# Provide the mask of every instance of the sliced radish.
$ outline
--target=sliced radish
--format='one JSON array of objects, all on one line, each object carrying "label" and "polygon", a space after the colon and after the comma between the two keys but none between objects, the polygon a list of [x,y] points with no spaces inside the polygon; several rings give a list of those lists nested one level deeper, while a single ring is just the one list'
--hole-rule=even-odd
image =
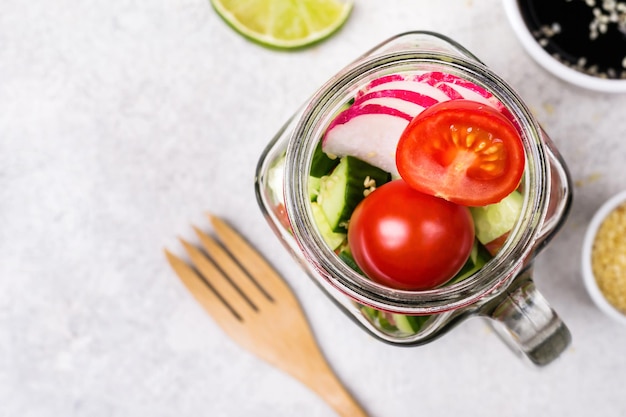
[{"label": "sliced radish", "polygon": [[356,94],[357,101],[362,96],[374,91],[393,89],[403,89],[413,91],[436,98],[439,102],[452,99],[468,99],[484,103],[489,105],[502,111],[503,106],[491,93],[482,87],[470,81],[455,75],[438,71],[433,71],[420,74],[395,74],[381,77],[372,81]]},{"label": "sliced radish", "polygon": [[492,94],[483,88],[469,81],[454,75],[440,72],[429,72],[420,74],[394,74],[381,77],[373,80],[357,93],[353,105],[341,113],[331,122],[323,139],[322,146],[324,152],[341,157],[351,155],[398,176],[395,160],[396,149],[399,138],[410,121],[423,110],[439,102],[457,99],[466,99],[480,102],[495,108],[507,114],[506,109]]},{"label": "sliced radish", "polygon": [[409,91],[420,94],[427,97],[430,97],[438,102],[451,99],[447,94],[436,87],[424,82],[418,82],[418,75],[412,75],[410,76],[391,76],[383,77],[383,81],[375,80],[370,83],[356,94],[355,100],[359,100],[364,96],[373,92],[388,90],[400,90]]},{"label": "sliced radish", "polygon": [[354,106],[341,113],[332,123],[323,139],[322,146],[324,152],[338,156],[352,155],[372,165],[380,168],[394,175],[398,175],[395,160],[396,147],[400,136],[413,117],[388,107],[371,104],[363,106]]},{"label": "sliced radish", "polygon": [[488,91],[482,87],[458,76],[451,74],[439,72],[430,72],[422,74],[418,77],[419,81],[424,82],[437,88],[443,91],[452,99],[466,99],[484,103],[502,111],[504,107],[501,102]]},{"label": "sliced radish", "polygon": [[386,88],[388,89],[374,90],[370,91],[356,99],[354,104],[358,104],[375,98],[393,98],[411,102],[425,108],[437,103],[439,100],[431,96],[416,91],[405,89],[394,89]]},{"label": "sliced radish", "polygon": [[359,105],[353,105],[342,112],[332,121],[328,127],[327,132],[331,131],[335,126],[345,124],[354,118],[366,114],[383,114],[401,118],[408,122],[412,120],[413,116],[410,115],[394,108],[373,104],[362,103]]},{"label": "sliced radish", "polygon": [[485,98],[489,98],[493,96],[492,94],[483,88],[467,80],[452,74],[440,72],[430,72],[419,75],[418,81],[427,83],[430,85],[438,85],[444,83],[460,86],[472,91]]},{"label": "sliced radish", "polygon": [[392,89],[388,90],[372,91],[362,96],[355,101],[354,105],[358,105],[375,104],[396,109],[413,117],[420,113],[426,108],[438,103],[437,99],[413,91]]},{"label": "sliced radish", "polygon": [[370,90],[377,86],[391,82],[398,81],[403,81],[408,80],[407,75],[397,74],[392,74],[390,75],[383,76],[373,80],[364,88],[364,91]]}]

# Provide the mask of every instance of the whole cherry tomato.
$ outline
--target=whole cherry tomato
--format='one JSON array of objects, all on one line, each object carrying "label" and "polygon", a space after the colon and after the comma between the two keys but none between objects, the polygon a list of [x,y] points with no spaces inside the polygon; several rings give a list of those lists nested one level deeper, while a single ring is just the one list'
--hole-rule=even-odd
[{"label": "whole cherry tomato", "polygon": [[407,290],[424,290],[440,286],[452,278],[462,268],[469,256],[474,242],[474,224],[468,208],[416,191],[400,178],[383,185],[371,193],[357,206],[350,219],[348,230],[348,240],[350,249],[356,263],[367,276],[376,282],[398,289]]}]

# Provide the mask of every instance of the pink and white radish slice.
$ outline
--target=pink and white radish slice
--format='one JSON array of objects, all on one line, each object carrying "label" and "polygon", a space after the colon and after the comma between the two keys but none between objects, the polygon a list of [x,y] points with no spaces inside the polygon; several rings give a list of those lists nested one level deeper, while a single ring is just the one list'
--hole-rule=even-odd
[{"label": "pink and white radish slice", "polygon": [[450,99],[444,93],[427,83],[421,82],[398,75],[391,75],[374,80],[364,89],[357,93],[354,104],[342,113],[331,123],[323,140],[322,146],[325,152],[339,156],[351,155],[398,176],[395,160],[395,152],[400,135],[412,119],[426,108],[441,101]]},{"label": "pink and white radish slice", "polygon": [[467,80],[451,74],[439,72],[429,72],[418,76],[416,81],[420,82],[424,82],[437,88],[444,92],[450,99],[466,99],[486,104],[500,111],[504,111],[504,107],[500,101],[487,90]]},{"label": "pink and white radish slice", "polygon": [[[425,81],[428,81],[427,75],[431,73],[420,74],[422,75],[410,74],[403,75],[397,74],[382,77],[374,80],[368,84],[356,94],[355,101],[362,101],[364,97],[371,93],[389,90],[402,90],[416,93],[437,100],[437,102],[448,100],[452,98],[435,85]],[[423,77],[425,79],[419,79]]]},{"label": "pink and white radish slice", "polygon": [[352,106],[337,116],[330,125],[322,142],[322,148],[325,152],[339,157],[349,155],[356,157],[372,165],[380,168],[394,175],[398,175],[395,160],[396,147],[399,138],[413,116],[391,107],[374,104],[361,104]]},{"label": "pink and white radish slice", "polygon": [[362,95],[354,101],[353,106],[366,105],[373,104],[393,108],[409,115],[412,117],[420,113],[426,108],[440,101],[436,98],[419,92],[402,89],[386,89],[382,90],[374,90]]},{"label": "pink and white radish slice", "polygon": [[410,121],[423,110],[439,102],[454,99],[468,99],[484,103],[502,111],[504,106],[488,91],[468,81],[453,75],[439,72],[430,72],[421,74],[397,74],[381,77],[372,81],[356,94],[353,105],[338,115],[329,126],[322,142],[322,147],[325,152],[339,157],[351,155],[398,176],[395,160],[396,147],[400,136]]}]

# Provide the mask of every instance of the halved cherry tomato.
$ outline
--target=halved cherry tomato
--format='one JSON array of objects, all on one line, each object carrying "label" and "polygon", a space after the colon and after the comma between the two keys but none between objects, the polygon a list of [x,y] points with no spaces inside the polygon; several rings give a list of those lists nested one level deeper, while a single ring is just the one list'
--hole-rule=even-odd
[{"label": "halved cherry tomato", "polygon": [[419,192],[408,185],[401,178],[380,186],[359,203],[351,217],[348,228],[348,241],[353,258],[361,270],[374,281],[393,288],[407,290],[423,290],[437,287],[450,280],[463,267],[471,252],[474,240],[474,223],[468,208]]},{"label": "halved cherry tomato", "polygon": [[414,188],[424,193],[440,197],[452,202],[468,206],[482,206],[498,202],[518,187],[525,167],[525,155],[521,138],[516,128],[502,113],[484,104],[468,100],[451,100],[433,105],[415,117],[404,131],[399,141],[396,152],[396,163],[400,176]]}]

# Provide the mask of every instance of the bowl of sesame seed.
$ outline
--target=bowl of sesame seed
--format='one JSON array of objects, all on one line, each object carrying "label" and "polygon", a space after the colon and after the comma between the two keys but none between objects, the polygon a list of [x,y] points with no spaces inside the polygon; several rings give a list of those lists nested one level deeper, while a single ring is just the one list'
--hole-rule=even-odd
[{"label": "bowl of sesame seed", "polygon": [[545,69],[554,75],[577,86],[605,93],[626,93],[626,0],[504,0],[505,12],[514,32],[526,51]]},{"label": "bowl of sesame seed", "polygon": [[582,273],[585,286],[590,296],[597,306],[610,317],[626,325],[626,191],[622,191],[605,202],[594,215],[589,225],[584,238],[582,254]]}]

